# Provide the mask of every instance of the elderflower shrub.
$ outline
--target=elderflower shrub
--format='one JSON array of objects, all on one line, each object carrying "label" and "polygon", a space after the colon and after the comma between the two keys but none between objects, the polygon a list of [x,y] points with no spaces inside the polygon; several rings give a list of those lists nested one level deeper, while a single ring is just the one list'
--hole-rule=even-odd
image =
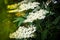
[{"label": "elderflower shrub", "polygon": [[49,12],[48,11],[43,9],[39,9],[41,10],[37,11],[34,13],[32,12],[28,14],[30,15],[28,15],[26,20],[24,20],[24,23],[28,22],[32,22],[37,19],[44,19],[45,18],[45,14]]},{"label": "elderflower shrub", "polygon": [[[34,25],[31,25],[26,27],[25,26],[21,26],[22,23],[33,22],[33,21],[38,19],[40,20],[40,19],[44,19],[46,14],[50,11],[44,10],[44,9],[41,9],[41,7],[39,5],[41,4],[37,2],[28,2],[28,0],[27,1],[22,1],[22,2],[20,2],[17,4],[18,5],[16,9],[9,11],[11,14],[12,12],[19,12],[16,14],[17,16],[16,20],[14,22],[17,22],[19,27],[14,33],[11,33],[9,36],[10,38],[22,39],[22,38],[30,38],[30,37],[34,37],[35,36],[34,33],[36,31],[36,27]],[[29,11],[29,9],[33,9],[32,12]],[[25,12],[24,15],[22,15],[22,13],[21,12]],[[29,13],[27,14],[27,13]],[[28,11],[29,11],[29,12]],[[26,13],[27,12],[27,13]],[[25,13],[26,13],[26,14]],[[25,15],[25,16],[24,16]],[[23,16],[23,17],[22,17]]]},{"label": "elderflower shrub", "polygon": [[21,26],[18,28],[19,29],[15,31],[17,32],[11,33],[9,37],[12,38],[20,39],[25,38],[33,37],[35,35],[33,34],[36,30],[36,27],[33,25],[31,25],[26,28],[25,26]]}]

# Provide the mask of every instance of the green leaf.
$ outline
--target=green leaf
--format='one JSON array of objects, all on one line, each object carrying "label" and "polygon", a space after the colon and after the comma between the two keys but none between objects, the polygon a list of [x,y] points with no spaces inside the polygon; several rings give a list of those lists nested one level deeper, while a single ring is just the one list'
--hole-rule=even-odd
[{"label": "green leaf", "polygon": [[17,17],[15,21],[12,22],[18,22],[18,26],[20,26],[23,22],[25,19],[21,17],[18,18]]},{"label": "green leaf", "polygon": [[41,40],[45,40],[47,36],[48,30],[46,29],[42,32],[41,33]]},{"label": "green leaf", "polygon": [[12,22],[17,22],[21,19],[19,18],[15,18],[17,19]]},{"label": "green leaf", "polygon": [[19,17],[17,18],[15,18],[17,19],[12,22],[17,22],[25,18]]},{"label": "green leaf", "polygon": [[19,26],[23,23],[24,19],[22,19],[18,22],[18,26]]},{"label": "green leaf", "polygon": [[60,16],[59,16],[53,21],[54,22],[52,23],[56,25],[60,20]]}]

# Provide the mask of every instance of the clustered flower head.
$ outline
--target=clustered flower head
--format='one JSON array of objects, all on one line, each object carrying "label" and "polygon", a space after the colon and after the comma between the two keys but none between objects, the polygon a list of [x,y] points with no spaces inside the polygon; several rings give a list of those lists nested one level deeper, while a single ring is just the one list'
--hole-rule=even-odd
[{"label": "clustered flower head", "polygon": [[34,14],[33,12],[29,13],[29,16],[28,14],[26,21],[25,19],[24,23],[28,22],[32,22],[37,19],[44,19],[45,18],[45,14],[49,12],[48,11],[43,9],[38,10],[40,11],[36,11]]},{"label": "clustered flower head", "polygon": [[15,12],[19,12],[31,9],[33,9],[39,5],[41,3],[35,2],[29,2],[27,3],[23,3],[19,5],[19,4],[18,2],[19,7],[18,8],[14,10],[8,11],[10,13]]},{"label": "clustered flower head", "polygon": [[28,3],[24,3],[19,6],[19,7],[21,10],[22,11],[30,9],[33,9],[39,5],[39,3],[37,2],[30,2]]},{"label": "clustered flower head", "polygon": [[18,28],[19,29],[15,31],[17,32],[11,33],[9,37],[11,38],[22,39],[20,38],[25,38],[34,37],[34,34],[32,34],[36,31],[36,27],[33,25],[31,25],[26,28],[25,26],[21,26]]}]

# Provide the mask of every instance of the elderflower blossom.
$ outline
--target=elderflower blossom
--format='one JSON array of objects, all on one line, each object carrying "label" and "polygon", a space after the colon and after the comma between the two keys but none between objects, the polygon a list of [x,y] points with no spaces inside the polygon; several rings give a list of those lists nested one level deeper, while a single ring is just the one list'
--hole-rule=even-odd
[{"label": "elderflower blossom", "polygon": [[10,13],[15,12],[19,12],[30,9],[33,9],[39,5],[41,3],[35,2],[30,2],[28,3],[23,3],[19,5],[19,4],[18,2],[19,7],[18,8],[14,10],[8,11]]},{"label": "elderflower blossom", "polygon": [[17,29],[19,30],[15,30],[17,31],[9,35],[11,36],[8,37],[12,38],[21,39],[21,38],[25,38],[34,37],[34,34],[32,34],[36,31],[36,27],[33,26],[35,25],[29,25],[31,26],[27,26],[29,27],[27,28],[23,26],[21,26]]},{"label": "elderflower blossom", "polygon": [[19,7],[22,11],[23,10],[33,9],[39,5],[39,3],[37,2],[32,2],[34,3],[30,2],[26,4],[26,3],[21,4]]},{"label": "elderflower blossom", "polygon": [[28,14],[30,15],[28,15],[26,20],[24,20],[24,23],[28,22],[32,22],[37,19],[44,19],[45,18],[45,14],[49,12],[48,11],[43,9],[39,9],[41,10],[37,11],[34,13],[32,12]]}]

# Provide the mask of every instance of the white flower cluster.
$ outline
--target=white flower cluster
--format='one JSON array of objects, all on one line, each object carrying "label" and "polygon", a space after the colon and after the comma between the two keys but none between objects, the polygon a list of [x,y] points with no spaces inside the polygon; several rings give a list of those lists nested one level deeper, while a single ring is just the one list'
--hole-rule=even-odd
[{"label": "white flower cluster", "polygon": [[27,3],[24,3],[20,5],[18,10],[19,12],[30,9],[33,9],[39,5],[41,3],[35,2],[31,2]]},{"label": "white flower cluster", "polygon": [[16,12],[20,12],[26,10],[33,9],[39,5],[41,3],[35,2],[30,2],[26,3],[21,3],[23,4],[18,3],[18,8],[14,10],[8,12],[11,12],[9,13]]},{"label": "white flower cluster", "polygon": [[49,12],[48,11],[43,9],[39,9],[41,10],[37,11],[34,13],[32,12],[28,14],[30,15],[28,15],[26,20],[24,20],[24,23],[28,22],[32,22],[37,19],[44,19],[45,18],[45,14]]},{"label": "white flower cluster", "polygon": [[33,37],[35,35],[33,34],[36,30],[36,26],[35,28],[34,25],[29,25],[31,26],[27,26],[29,27],[27,28],[23,26],[19,27],[17,31],[9,35],[11,36],[8,37],[12,38],[21,39],[22,38],[26,38]]}]

